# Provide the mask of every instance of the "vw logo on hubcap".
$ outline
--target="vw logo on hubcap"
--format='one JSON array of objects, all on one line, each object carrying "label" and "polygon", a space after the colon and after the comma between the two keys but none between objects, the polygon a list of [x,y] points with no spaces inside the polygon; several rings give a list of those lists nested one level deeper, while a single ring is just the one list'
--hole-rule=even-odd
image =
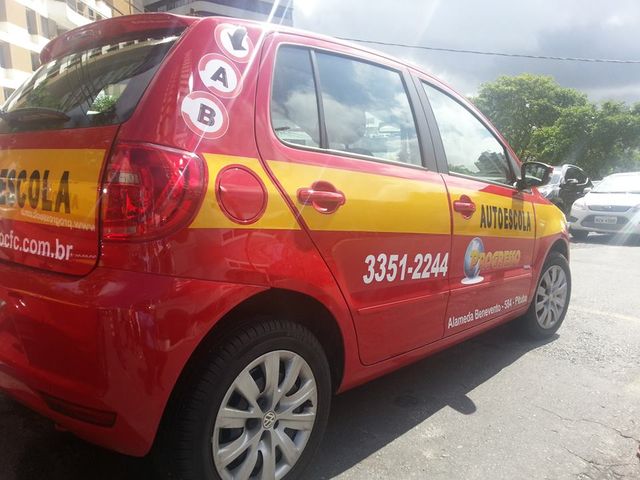
[{"label": "vw logo on hubcap", "polygon": [[269,411],[264,415],[263,420],[263,425],[264,429],[268,429],[272,428],[276,421],[276,416],[275,412],[271,411]]}]

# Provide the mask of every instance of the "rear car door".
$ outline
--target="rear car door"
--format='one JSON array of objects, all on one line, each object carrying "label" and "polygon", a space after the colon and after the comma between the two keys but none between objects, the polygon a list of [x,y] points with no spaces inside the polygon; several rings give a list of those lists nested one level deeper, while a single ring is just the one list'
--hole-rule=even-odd
[{"label": "rear car door", "polygon": [[364,364],[372,364],[442,338],[448,291],[448,269],[450,242],[450,213],[443,179],[435,170],[434,152],[427,136],[420,137],[418,132],[426,132],[425,120],[414,115],[411,105],[417,94],[408,74],[402,67],[371,56],[354,56],[353,50],[334,44],[307,40],[296,36],[279,35],[267,39],[262,61],[257,100],[257,141],[262,158],[330,268],[350,306],[357,332],[361,358]]},{"label": "rear car door", "polygon": [[423,79],[419,82],[430,123],[433,127],[436,151],[448,190],[453,222],[453,238],[450,262],[451,296],[446,316],[445,337],[497,318],[526,310],[529,302],[527,297],[533,276],[531,268],[535,238],[535,219],[531,192],[518,191],[514,186],[516,178],[514,156],[500,137],[470,106],[443,87]]}]

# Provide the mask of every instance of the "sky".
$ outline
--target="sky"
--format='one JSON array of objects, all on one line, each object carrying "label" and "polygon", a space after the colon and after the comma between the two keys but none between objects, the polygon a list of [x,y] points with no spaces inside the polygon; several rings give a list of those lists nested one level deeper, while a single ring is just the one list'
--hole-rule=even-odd
[{"label": "sky", "polygon": [[[327,35],[423,46],[549,56],[616,59],[640,61],[640,0],[359,0],[294,0],[293,26]],[[553,76],[562,86],[575,88],[587,94],[592,101],[617,100],[631,103],[640,102],[640,64],[591,63],[515,58],[429,51],[398,47],[365,45],[410,61],[445,82],[465,96],[474,96],[482,83],[492,81],[502,75],[516,75],[526,72]]]}]

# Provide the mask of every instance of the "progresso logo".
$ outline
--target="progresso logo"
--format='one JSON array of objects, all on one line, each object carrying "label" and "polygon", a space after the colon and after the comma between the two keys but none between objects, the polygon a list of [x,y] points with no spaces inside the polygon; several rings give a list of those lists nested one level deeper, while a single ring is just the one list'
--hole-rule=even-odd
[{"label": "progresso logo", "polygon": [[475,237],[470,242],[466,250],[463,265],[465,277],[460,282],[469,285],[479,283],[485,279],[480,274],[482,269],[496,270],[504,268],[509,268],[520,264],[521,250],[498,250],[491,252],[485,252],[484,244],[481,238]]},{"label": "progresso logo", "polygon": [[484,252],[484,246],[481,238],[475,237],[470,242],[466,250],[464,260],[464,265],[463,265],[465,277],[460,281],[464,284],[470,285],[480,283],[484,278],[480,274],[480,265],[479,258]]}]

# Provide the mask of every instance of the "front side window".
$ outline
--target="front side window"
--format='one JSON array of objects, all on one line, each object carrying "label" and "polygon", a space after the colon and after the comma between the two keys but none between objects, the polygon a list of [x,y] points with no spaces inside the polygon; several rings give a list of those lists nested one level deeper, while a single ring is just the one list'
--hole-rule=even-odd
[{"label": "front side window", "polygon": [[283,45],[278,52],[273,82],[271,101],[271,120],[276,135],[283,141],[304,146],[318,147],[320,143],[320,133],[317,101],[310,54],[308,49]]},{"label": "front side window", "polygon": [[586,183],[587,179],[584,173],[580,170],[576,168],[570,168],[572,167],[568,168],[565,176],[565,180],[575,180],[580,184]]},{"label": "front side window", "polygon": [[340,56],[317,52],[317,60],[329,149],[371,156],[391,161],[421,165],[421,161],[415,124],[409,101],[399,72],[364,62]]},{"label": "front side window", "polygon": [[503,146],[488,129],[468,110],[452,98],[431,86],[423,82],[423,86],[436,119],[442,140],[450,172],[470,176],[486,181],[510,185],[515,181]]}]

